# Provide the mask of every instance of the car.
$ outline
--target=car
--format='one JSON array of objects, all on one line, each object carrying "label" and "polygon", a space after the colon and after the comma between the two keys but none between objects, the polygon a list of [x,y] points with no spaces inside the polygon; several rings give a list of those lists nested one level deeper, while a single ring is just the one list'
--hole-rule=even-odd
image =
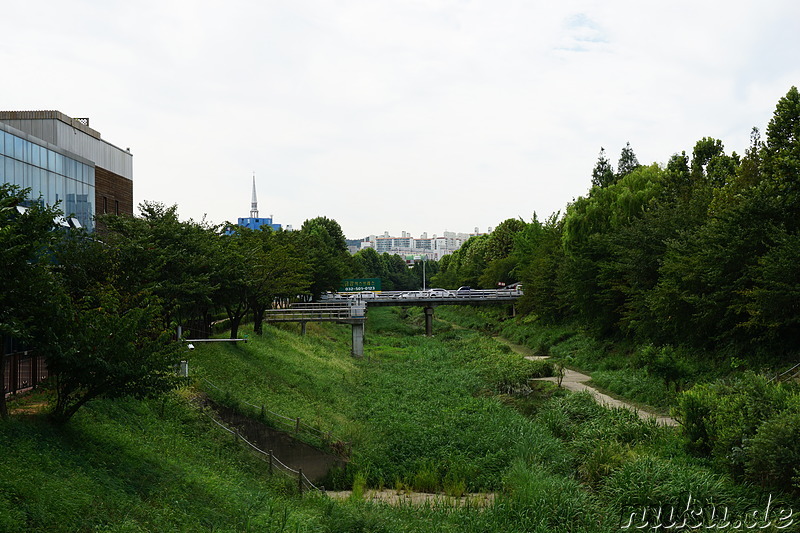
[{"label": "car", "polygon": [[471,287],[469,286],[460,286],[456,291],[456,296],[469,295],[471,292]]},{"label": "car", "polygon": [[358,292],[350,293],[348,297],[351,299],[360,299],[375,298],[376,296],[377,295],[373,292],[369,291],[360,291],[362,292]]},{"label": "car", "polygon": [[428,294],[429,297],[447,297],[452,296],[451,292],[442,288],[431,288],[433,289],[429,289]]}]

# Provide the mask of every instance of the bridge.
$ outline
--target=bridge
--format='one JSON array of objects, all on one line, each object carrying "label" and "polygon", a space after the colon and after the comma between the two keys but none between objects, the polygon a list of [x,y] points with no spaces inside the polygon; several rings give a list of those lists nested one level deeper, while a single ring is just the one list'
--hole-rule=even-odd
[{"label": "bridge", "polygon": [[433,314],[435,306],[444,305],[481,305],[514,304],[523,294],[521,289],[475,290],[466,290],[452,291],[440,289],[418,291],[394,291],[326,294],[319,302],[292,304],[289,308],[267,310],[264,315],[264,321],[269,323],[288,322],[300,322],[303,334],[305,334],[307,322],[333,322],[350,324],[352,328],[352,356],[363,357],[364,326],[366,321],[368,307],[395,306],[419,306],[425,309],[426,336],[431,336],[433,332]]}]

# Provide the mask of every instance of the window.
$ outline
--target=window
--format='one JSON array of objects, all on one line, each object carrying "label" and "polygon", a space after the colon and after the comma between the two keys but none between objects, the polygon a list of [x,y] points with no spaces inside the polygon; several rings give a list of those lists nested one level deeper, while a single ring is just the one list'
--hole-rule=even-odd
[{"label": "window", "polygon": [[104,214],[108,213],[108,198],[104,196],[102,198],[103,203],[102,206],[102,213]]},{"label": "window", "polygon": [[120,214],[119,209],[119,201],[117,200],[115,200],[115,214],[118,215]]}]

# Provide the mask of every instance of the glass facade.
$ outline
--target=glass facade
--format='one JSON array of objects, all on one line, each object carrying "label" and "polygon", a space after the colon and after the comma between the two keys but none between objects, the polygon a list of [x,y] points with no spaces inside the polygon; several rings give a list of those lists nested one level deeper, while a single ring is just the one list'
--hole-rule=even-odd
[{"label": "glass facade", "polygon": [[95,189],[95,171],[94,167],[7,132],[0,130],[0,181],[6,182],[30,189],[30,198],[34,200],[40,197],[47,205],[54,205],[60,201],[59,207],[66,216],[72,216],[91,232],[93,228]]}]

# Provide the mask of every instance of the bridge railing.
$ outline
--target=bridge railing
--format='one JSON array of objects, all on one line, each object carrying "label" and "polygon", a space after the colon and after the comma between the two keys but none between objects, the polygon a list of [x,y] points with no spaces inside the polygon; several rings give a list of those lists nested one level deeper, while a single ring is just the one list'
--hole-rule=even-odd
[{"label": "bridge railing", "polygon": [[303,321],[329,321],[342,320],[351,318],[351,307],[342,307],[314,309],[278,309],[265,311],[264,316],[264,320],[273,322],[280,321],[294,322]]}]

